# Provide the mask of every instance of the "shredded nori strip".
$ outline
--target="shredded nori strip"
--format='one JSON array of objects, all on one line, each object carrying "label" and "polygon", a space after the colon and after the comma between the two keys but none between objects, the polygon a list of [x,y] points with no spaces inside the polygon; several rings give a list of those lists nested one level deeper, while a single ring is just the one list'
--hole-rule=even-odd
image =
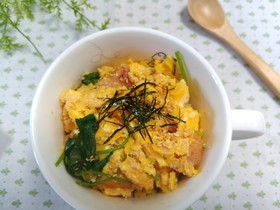
[{"label": "shredded nori strip", "polygon": [[[99,114],[99,123],[109,117],[114,115],[117,111],[120,113],[122,120],[122,124],[119,124],[119,128],[114,131],[106,140],[104,144],[108,143],[118,132],[125,128],[130,135],[136,132],[139,132],[144,140],[146,135],[153,144],[152,138],[148,130],[148,127],[155,126],[146,124],[156,117],[162,117],[167,119],[170,121],[185,122],[179,117],[177,117],[164,112],[163,112],[166,102],[169,90],[166,86],[166,92],[163,104],[158,105],[157,96],[155,91],[149,91],[146,85],[155,86],[157,84],[150,82],[146,81],[132,88],[126,95],[121,95],[118,91],[102,105]],[[148,96],[152,96],[151,103],[146,100]],[[135,125],[131,126],[133,121]],[[167,125],[174,126],[169,123]]]}]

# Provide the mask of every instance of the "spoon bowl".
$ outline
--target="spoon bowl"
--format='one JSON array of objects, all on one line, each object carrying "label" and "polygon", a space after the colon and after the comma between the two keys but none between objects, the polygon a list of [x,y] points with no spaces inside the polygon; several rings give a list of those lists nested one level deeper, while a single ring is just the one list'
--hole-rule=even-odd
[{"label": "spoon bowl", "polygon": [[202,27],[216,36],[223,41],[239,54],[255,73],[274,93],[280,100],[280,75],[274,70],[264,61],[245,44],[236,34],[233,30],[228,21],[225,15],[221,6],[217,0],[188,0],[188,10],[190,15],[196,23]]},{"label": "spoon bowl", "polygon": [[220,28],[224,23],[225,19],[225,15],[223,10],[221,6],[214,1],[204,0],[200,0],[198,1],[189,1],[188,9],[190,14],[196,22],[200,25],[205,28],[212,28],[210,29]]}]

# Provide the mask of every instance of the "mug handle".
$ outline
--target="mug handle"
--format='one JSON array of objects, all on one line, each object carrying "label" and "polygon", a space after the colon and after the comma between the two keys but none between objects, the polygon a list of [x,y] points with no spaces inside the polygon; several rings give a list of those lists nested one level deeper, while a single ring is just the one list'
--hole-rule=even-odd
[{"label": "mug handle", "polygon": [[264,133],[265,128],[264,117],[262,113],[258,111],[253,110],[233,109],[231,110],[232,122],[232,140],[237,140],[251,138],[257,137],[263,135]]}]

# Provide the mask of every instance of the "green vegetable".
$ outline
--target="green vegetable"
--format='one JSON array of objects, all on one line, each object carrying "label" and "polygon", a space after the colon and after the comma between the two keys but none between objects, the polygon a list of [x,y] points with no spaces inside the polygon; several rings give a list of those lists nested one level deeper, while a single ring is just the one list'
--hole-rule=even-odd
[{"label": "green vegetable", "polygon": [[57,168],[64,159],[64,151],[63,151],[55,163],[55,165]]},{"label": "green vegetable", "polygon": [[130,137],[129,134],[128,136],[122,143],[115,147],[108,149],[98,151],[95,153],[99,155],[101,154],[105,154],[112,153],[117,150],[123,148],[128,141]]},{"label": "green vegetable", "polygon": [[93,27],[99,30],[106,29],[109,24],[110,19],[106,19],[100,26],[93,20],[91,20],[84,15],[86,10],[90,10],[94,11],[96,8],[91,4],[90,0],[1,0],[0,5],[0,29],[1,33],[0,38],[0,49],[9,55],[10,55],[16,50],[25,46],[17,41],[16,36],[13,34],[18,33],[25,38],[25,39],[34,49],[37,55],[44,61],[46,61],[40,51],[36,45],[32,40],[21,28],[21,22],[24,20],[33,21],[36,19],[34,9],[38,8],[42,11],[48,14],[54,15],[56,19],[62,21],[64,18],[62,14],[62,8],[65,7],[70,9],[75,17],[75,29],[79,31],[83,30],[85,28],[89,28]]},{"label": "green vegetable", "polygon": [[78,136],[76,138],[72,138],[68,139],[65,146],[64,155],[64,162],[66,169],[68,173],[75,176],[77,172],[83,171],[84,170],[88,170],[95,167],[99,160],[95,160],[96,147],[95,138],[95,134],[98,129],[98,124],[93,114],[91,114],[81,119],[77,119],[76,122],[78,126],[79,132]]},{"label": "green vegetable", "polygon": [[98,171],[94,170],[88,170],[90,171],[85,171],[80,174],[80,175],[84,177],[84,180],[86,180],[86,177],[90,175],[94,177],[95,176],[101,176],[105,178],[99,181],[92,182],[86,181],[77,181],[77,183],[83,186],[92,187],[98,186],[98,185],[106,183],[106,182],[114,180],[115,181],[127,184],[128,184],[132,183],[128,180],[127,180],[117,177]]},{"label": "green vegetable", "polygon": [[186,64],[184,60],[183,56],[180,51],[176,51],[175,54],[179,67],[179,68],[181,72],[182,78],[184,79],[188,86],[189,84],[189,72]]},{"label": "green vegetable", "polygon": [[78,172],[82,170],[83,170],[84,160],[82,159],[82,155],[79,148],[77,142],[76,144],[76,139],[68,139],[65,146],[64,155],[64,162],[66,169],[68,172],[70,174],[74,176]]},{"label": "green vegetable", "polygon": [[90,73],[83,76],[82,83],[86,85],[91,84],[89,83],[96,84],[100,78],[100,76],[98,72],[92,72],[94,73]]},{"label": "green vegetable", "polygon": [[157,182],[159,181],[159,176],[157,175],[154,176],[154,181]]},{"label": "green vegetable", "polygon": [[[84,186],[92,187],[113,180],[122,182],[129,183],[129,181],[116,177],[110,175],[102,172],[103,168],[108,162],[113,152],[123,147],[127,143],[129,136],[125,139],[123,143],[113,148],[108,149],[100,151],[96,151],[95,135],[100,125],[92,113],[83,118],[75,120],[79,129],[79,133],[76,138],[69,138],[67,141],[63,152],[58,159],[55,164],[57,167],[63,160],[66,169],[69,174],[78,179],[77,183]],[[96,177],[104,177],[106,178],[99,181],[93,181],[87,179],[88,175],[93,175]],[[102,154],[108,154],[105,158],[101,159],[98,156]]]},{"label": "green vegetable", "polygon": [[77,139],[75,140],[79,141],[77,143],[81,149],[82,155],[84,159],[89,159],[93,156],[95,155],[96,149],[95,138],[95,134],[98,129],[99,126],[96,119],[93,114],[91,114],[81,119],[77,119],[76,122],[79,129],[79,133]]}]

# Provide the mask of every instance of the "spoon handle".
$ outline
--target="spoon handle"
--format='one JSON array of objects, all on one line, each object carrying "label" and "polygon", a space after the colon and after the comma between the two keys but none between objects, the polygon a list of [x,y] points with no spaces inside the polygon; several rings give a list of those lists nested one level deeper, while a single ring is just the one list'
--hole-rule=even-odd
[{"label": "spoon handle", "polygon": [[228,23],[223,25],[225,26],[218,31],[220,32],[216,31],[221,39],[231,47],[240,55],[256,74],[261,79],[262,79],[265,84],[273,91],[276,96],[280,99],[280,75],[274,70],[264,61],[245,44],[236,34],[232,29],[230,25]]}]

